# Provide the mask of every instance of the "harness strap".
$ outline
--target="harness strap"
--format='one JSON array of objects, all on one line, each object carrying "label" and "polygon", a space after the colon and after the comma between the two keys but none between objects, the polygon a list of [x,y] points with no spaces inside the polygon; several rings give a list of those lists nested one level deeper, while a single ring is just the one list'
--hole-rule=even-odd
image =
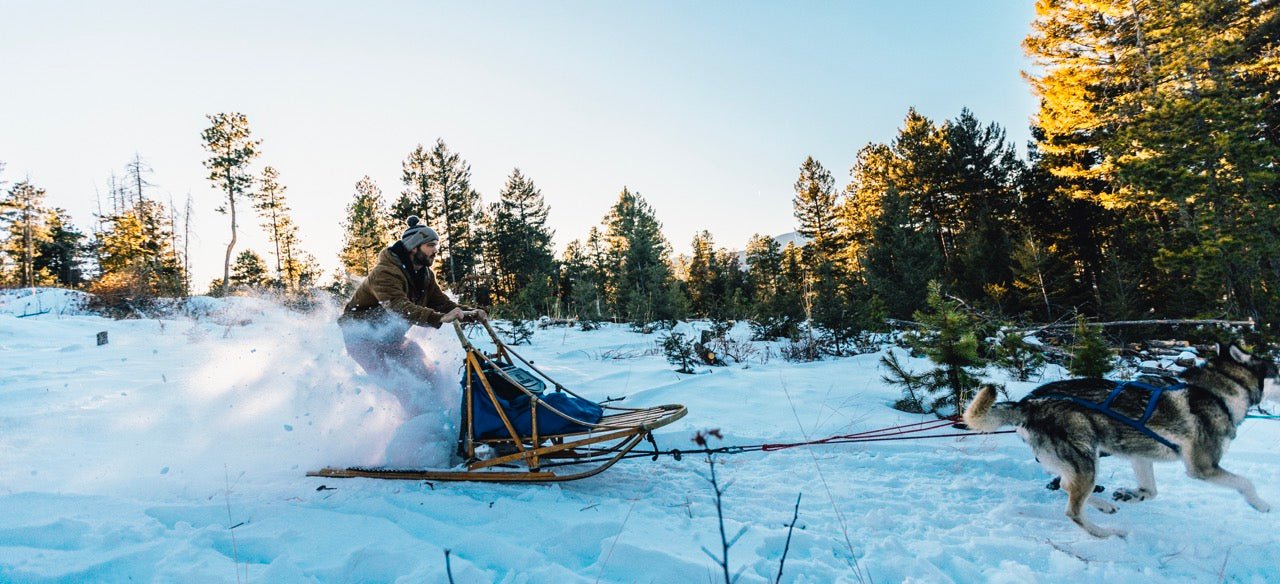
[{"label": "harness strap", "polygon": [[[1039,397],[1067,400],[1082,406],[1102,413],[1129,426],[1180,454],[1180,447],[1156,433],[1147,427],[1147,423],[1154,413],[1160,398],[1164,392],[1181,390],[1187,387],[1187,383],[1180,383],[1166,387],[1156,386],[1136,381],[1118,383],[1102,403],[1094,402],[1075,396],[1058,393],[1052,393],[1044,394]],[[1144,412],[1140,419],[1130,418],[1115,411],[1111,406],[1114,401],[1128,387],[1135,387],[1148,390],[1151,394]]]}]

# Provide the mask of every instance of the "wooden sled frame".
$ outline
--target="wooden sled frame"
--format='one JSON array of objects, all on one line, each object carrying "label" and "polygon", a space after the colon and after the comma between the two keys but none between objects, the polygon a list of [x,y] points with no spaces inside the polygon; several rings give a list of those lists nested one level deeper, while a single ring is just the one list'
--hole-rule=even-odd
[{"label": "wooden sled frame", "polygon": [[[465,470],[400,470],[365,468],[328,468],[306,473],[310,476],[345,478],[357,477],[426,480],[502,482],[554,482],[581,479],[600,473],[620,460],[644,440],[653,441],[651,431],[683,418],[688,411],[683,405],[664,405],[647,408],[625,408],[600,403],[605,413],[598,422],[590,423],[577,419],[554,408],[503,370],[503,366],[517,365],[536,374],[549,383],[547,388],[581,398],[504,344],[488,322],[482,323],[496,350],[488,355],[469,341],[461,324],[455,321],[454,329],[465,352],[464,377],[459,452],[466,461]],[[530,400],[532,432],[530,436],[520,436],[498,401],[491,379],[494,375],[501,377],[513,387],[526,394]],[[494,405],[506,431],[506,436],[498,438],[476,438],[473,425],[473,403],[474,399],[483,399]],[[587,428],[586,432],[540,435],[538,419],[546,416],[555,416]],[[487,446],[493,457],[481,459],[481,446]],[[482,392],[473,390],[473,379],[479,381]],[[491,364],[491,372],[484,371],[484,364]],[[562,466],[570,472],[557,473]]]}]

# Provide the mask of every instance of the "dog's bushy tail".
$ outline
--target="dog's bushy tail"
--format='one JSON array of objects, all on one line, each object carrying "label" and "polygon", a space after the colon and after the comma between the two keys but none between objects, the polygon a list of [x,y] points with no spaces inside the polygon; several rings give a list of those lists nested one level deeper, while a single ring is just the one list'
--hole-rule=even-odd
[{"label": "dog's bushy tail", "polygon": [[1023,416],[1016,403],[1010,402],[996,403],[997,390],[995,386],[988,384],[981,388],[963,414],[963,419],[966,425],[971,429],[978,432],[992,432],[1006,425],[1015,425],[1023,421]]}]

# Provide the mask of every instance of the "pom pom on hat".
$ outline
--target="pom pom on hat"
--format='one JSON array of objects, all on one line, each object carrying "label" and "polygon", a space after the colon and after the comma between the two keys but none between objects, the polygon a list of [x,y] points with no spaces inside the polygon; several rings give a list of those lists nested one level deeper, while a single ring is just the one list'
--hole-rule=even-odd
[{"label": "pom pom on hat", "polygon": [[408,226],[402,235],[401,240],[407,249],[412,250],[424,243],[439,240],[439,238],[435,231],[426,225],[422,225],[419,217],[414,215],[407,218],[406,222]]}]

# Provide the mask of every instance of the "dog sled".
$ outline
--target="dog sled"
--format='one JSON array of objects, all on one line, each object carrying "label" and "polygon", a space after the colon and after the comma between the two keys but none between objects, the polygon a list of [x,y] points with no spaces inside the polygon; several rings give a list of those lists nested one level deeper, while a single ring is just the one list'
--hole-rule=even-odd
[{"label": "dog sled", "polygon": [[459,469],[443,470],[364,468],[327,468],[306,473],[310,476],[342,478],[364,477],[369,478],[456,481],[507,482],[559,482],[586,478],[605,471],[646,440],[655,445],[651,432],[687,415],[684,405],[662,405],[645,408],[629,408],[610,405],[610,399],[598,404],[571,391],[504,344],[489,323],[482,323],[495,349],[489,354],[472,344],[459,322],[453,325],[466,356],[462,378],[462,420],[457,452],[465,462]]}]

